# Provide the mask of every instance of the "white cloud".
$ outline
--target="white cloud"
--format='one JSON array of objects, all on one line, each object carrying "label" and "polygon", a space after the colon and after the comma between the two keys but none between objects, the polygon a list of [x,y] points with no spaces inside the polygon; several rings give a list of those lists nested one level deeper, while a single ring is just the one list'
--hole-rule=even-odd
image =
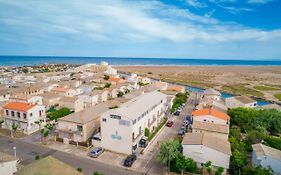
[{"label": "white cloud", "polygon": [[207,7],[207,4],[200,2],[197,0],[186,0],[186,3],[191,6],[197,8],[203,8]]},{"label": "white cloud", "polygon": [[[13,12],[0,13],[0,24],[3,26],[1,30],[8,29],[0,34],[1,42],[5,32],[5,42],[8,37],[15,35],[14,42],[22,42],[29,44],[34,46],[34,42],[47,44],[60,44],[64,45],[73,44],[78,44],[82,45],[85,43],[99,47],[103,46],[115,53],[119,53],[117,50],[117,45],[121,45],[125,48],[130,45],[137,45],[138,47],[163,48],[173,45],[174,52],[184,53],[184,51],[178,51],[178,48],[186,47],[190,49],[198,43],[206,49],[210,46],[219,45],[232,45],[229,43],[245,42],[250,43],[269,42],[273,40],[281,39],[281,30],[264,31],[259,29],[251,28],[232,23],[224,23],[212,18],[213,9],[203,17],[192,13],[189,10],[165,4],[159,1],[123,1],[119,0],[111,1],[107,0],[94,2],[90,1],[59,1],[51,3],[44,1],[29,1],[30,3],[19,1],[0,1],[0,7],[10,6],[17,11]],[[223,7],[229,10],[236,11],[238,10],[230,7]],[[237,11],[246,11],[249,9],[240,9]],[[12,43],[10,38],[9,43]],[[253,45],[249,44],[249,47]]]},{"label": "white cloud", "polygon": [[271,0],[248,0],[248,3],[257,4],[263,4],[273,1]]}]

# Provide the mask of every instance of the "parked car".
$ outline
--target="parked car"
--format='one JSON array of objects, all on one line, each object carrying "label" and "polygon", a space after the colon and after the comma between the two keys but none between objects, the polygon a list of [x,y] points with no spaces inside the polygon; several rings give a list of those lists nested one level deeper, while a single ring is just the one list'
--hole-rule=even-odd
[{"label": "parked car", "polygon": [[166,124],[167,127],[173,127],[171,126],[175,123],[172,121],[168,121]]},{"label": "parked car", "polygon": [[179,116],[180,112],[181,111],[176,111],[174,114],[174,115]]},{"label": "parked car", "polygon": [[133,154],[128,156],[127,157],[124,162],[124,166],[129,167],[131,167],[135,160],[137,159],[136,155]]},{"label": "parked car", "polygon": [[145,136],[144,136],[140,139],[139,143],[139,147],[144,148],[146,147],[148,143],[147,140],[148,138]]},{"label": "parked car", "polygon": [[178,132],[178,136],[183,137],[185,134],[184,130],[180,129]]},{"label": "parked car", "polygon": [[104,152],[104,149],[100,147],[97,147],[93,149],[89,152],[89,156],[95,158],[96,158]]},{"label": "parked car", "polygon": [[184,131],[185,134],[187,130],[187,126],[189,125],[182,125],[180,129]]}]

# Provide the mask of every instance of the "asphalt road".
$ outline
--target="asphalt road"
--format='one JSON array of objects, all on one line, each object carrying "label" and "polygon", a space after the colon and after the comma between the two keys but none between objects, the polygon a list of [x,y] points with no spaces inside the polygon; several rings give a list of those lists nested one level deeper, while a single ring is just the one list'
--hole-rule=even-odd
[{"label": "asphalt road", "polygon": [[[186,103],[186,105],[184,109],[182,111],[180,115],[181,116],[174,116],[169,119],[173,120],[174,122],[173,126],[171,128],[164,126],[165,127],[157,137],[160,137],[156,139],[159,142],[175,138],[176,137],[179,130],[182,125],[184,119],[183,115],[184,116],[188,114],[190,115],[193,110],[195,106],[195,101],[196,95],[195,93],[191,93]],[[159,162],[157,159],[157,155],[159,151],[159,149],[154,149],[153,156],[148,160],[147,165],[148,165],[146,169],[147,169],[146,173],[149,174],[157,175],[160,174],[164,174],[166,171],[166,166],[160,163]]]},{"label": "asphalt road", "polygon": [[22,165],[26,165],[34,161],[35,155],[39,154],[41,157],[45,157],[49,155],[51,155],[61,161],[75,168],[81,167],[83,169],[83,173],[87,175],[92,175],[94,171],[98,171],[103,173],[107,175],[123,175],[138,174],[135,172],[133,172],[129,170],[123,169],[119,167],[112,165],[113,166],[108,165],[108,161],[106,164],[88,159],[69,154],[62,152],[54,150],[37,145],[29,143],[19,140],[15,140],[6,137],[0,136],[0,151],[5,152],[10,154],[14,154],[13,148],[14,146],[16,147],[16,151],[17,157],[19,157]]}]

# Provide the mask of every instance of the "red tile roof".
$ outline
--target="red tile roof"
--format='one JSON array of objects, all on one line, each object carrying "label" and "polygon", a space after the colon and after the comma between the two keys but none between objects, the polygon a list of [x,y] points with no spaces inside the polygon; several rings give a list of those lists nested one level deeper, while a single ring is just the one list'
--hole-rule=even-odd
[{"label": "red tile roof", "polygon": [[7,109],[19,111],[23,111],[25,112],[31,109],[37,105],[30,104],[28,103],[18,102],[11,102],[3,106],[4,109]]},{"label": "red tile roof", "polygon": [[196,110],[192,112],[192,116],[194,117],[198,117],[206,115],[211,115],[217,118],[219,118],[227,121],[227,119],[228,121],[230,117],[226,114],[222,112],[209,108],[211,109],[208,109]]}]

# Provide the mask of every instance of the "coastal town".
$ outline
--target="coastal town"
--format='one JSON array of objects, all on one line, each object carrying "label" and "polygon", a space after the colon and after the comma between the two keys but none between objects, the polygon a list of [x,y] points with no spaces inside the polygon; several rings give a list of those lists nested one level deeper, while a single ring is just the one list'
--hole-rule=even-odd
[{"label": "coastal town", "polygon": [[221,92],[214,88],[210,88],[193,91],[185,86],[163,81],[134,73],[124,73],[104,61],[99,64],[71,65],[66,64],[16,67],[1,67],[0,86],[0,174],[7,175],[17,174],[22,175],[38,174],[48,172],[47,174],[99,175],[130,174],[256,174],[264,175],[281,174],[281,108],[279,104],[259,105],[257,99],[244,95],[225,97]]}]

